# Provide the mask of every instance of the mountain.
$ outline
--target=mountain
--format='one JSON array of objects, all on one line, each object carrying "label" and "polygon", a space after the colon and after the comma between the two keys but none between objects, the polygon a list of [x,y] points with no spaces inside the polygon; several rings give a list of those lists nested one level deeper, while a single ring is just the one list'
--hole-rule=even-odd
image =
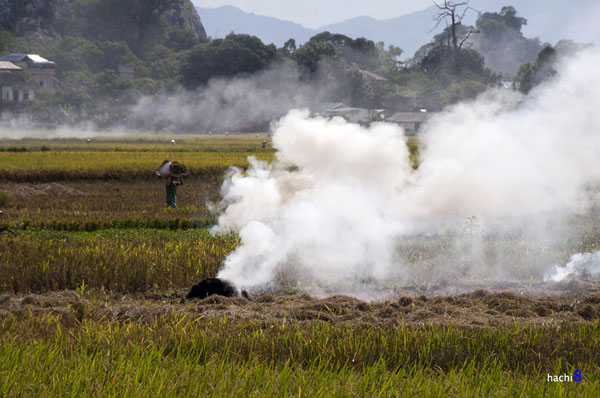
[{"label": "mountain", "polygon": [[[73,0],[0,0],[0,28],[14,33],[18,35],[33,35],[45,38],[60,38],[65,34],[69,34],[75,18],[74,9],[80,2]],[[199,38],[206,38],[206,33],[196,10],[190,0],[184,0],[183,2],[172,7],[165,12],[166,22],[168,26],[176,27],[193,34]]]},{"label": "mountain", "polygon": [[[216,8],[208,8],[196,7],[203,21],[208,36],[215,38],[221,38],[232,32],[250,34],[257,36],[265,43],[273,43],[280,48],[289,38],[294,38],[297,44],[303,44],[311,37],[320,32],[327,31],[334,33],[342,33],[352,37],[365,37],[375,41],[383,41],[387,44],[393,44],[402,48],[405,54],[412,54],[422,44],[432,37],[433,33],[429,31],[432,27],[435,6],[423,11],[409,14],[396,18],[382,21],[369,17],[360,17],[315,29],[306,28],[299,24],[270,17],[245,12],[233,6],[224,6]],[[397,34],[402,31],[402,35]]]},{"label": "mountain", "polygon": [[402,49],[404,57],[411,57],[420,46],[431,40],[434,35],[442,30],[442,26],[435,28],[434,17],[438,11],[436,7],[432,6],[424,10],[403,15],[395,18],[384,20],[379,20],[369,17],[361,17],[355,18],[338,23],[325,26],[319,29],[321,31],[327,31],[344,34],[353,38],[362,36],[377,42],[383,41],[387,45],[392,44]]},{"label": "mountain", "polygon": [[266,44],[274,43],[277,47],[281,47],[289,38],[294,38],[298,44],[308,41],[308,39],[320,31],[306,28],[299,24],[293,22],[281,20],[273,17],[263,16],[245,12],[233,6],[223,6],[216,8],[206,8],[196,7],[198,13],[204,22],[204,26],[209,37],[216,38],[221,38],[232,32],[243,34],[250,34],[259,37]]},{"label": "mountain", "polygon": [[[267,43],[273,43],[280,46],[292,36],[298,45],[304,43],[314,34],[324,31],[344,34],[354,38],[363,36],[376,42],[382,41],[387,45],[392,44],[403,49],[405,57],[411,57],[420,46],[428,42],[446,26],[442,23],[436,30],[434,18],[439,10],[434,6],[415,12],[384,20],[363,16],[328,25],[315,30],[306,28],[293,22],[247,13],[230,5],[217,8],[197,8],[209,36],[216,38],[222,37],[231,32],[252,34],[257,36]],[[503,6],[512,5],[518,12],[519,16],[526,18],[529,23],[522,29],[525,37],[539,37],[541,41],[555,43],[563,38],[583,42],[600,41],[600,32],[593,18],[600,11],[600,7],[597,0],[579,0],[575,3],[562,0],[472,0],[468,3],[474,10],[467,12],[463,23],[473,25],[478,15],[477,12],[499,12]]]}]

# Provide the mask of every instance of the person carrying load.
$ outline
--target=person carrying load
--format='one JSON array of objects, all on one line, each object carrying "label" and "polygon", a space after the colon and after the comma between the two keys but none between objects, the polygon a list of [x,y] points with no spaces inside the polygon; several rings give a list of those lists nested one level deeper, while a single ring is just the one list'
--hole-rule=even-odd
[{"label": "person carrying load", "polygon": [[158,176],[167,178],[166,183],[166,201],[167,205],[173,208],[177,208],[177,185],[183,185],[183,177],[187,175],[185,166],[177,162],[164,160],[160,168],[156,173]]}]

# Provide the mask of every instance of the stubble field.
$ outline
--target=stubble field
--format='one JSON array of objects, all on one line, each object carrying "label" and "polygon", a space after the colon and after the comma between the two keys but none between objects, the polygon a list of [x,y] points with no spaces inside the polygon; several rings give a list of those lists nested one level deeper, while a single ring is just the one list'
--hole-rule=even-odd
[{"label": "stubble field", "polygon": [[[0,140],[0,225],[13,228],[19,235],[0,234],[0,396],[474,396],[600,396],[600,285],[584,279],[555,284],[513,283],[486,287],[466,286],[461,292],[423,284],[394,287],[381,301],[371,302],[345,296],[312,297],[292,287],[254,292],[251,299],[212,297],[198,301],[182,301],[189,286],[216,273],[226,255],[240,243],[236,234],[214,235],[207,230],[218,219],[207,203],[218,203],[221,186],[227,166],[245,167],[247,155],[270,161],[275,157],[271,148],[260,148],[267,135],[236,136],[112,138],[91,140]],[[190,176],[178,191],[178,210],[164,208],[164,182],[153,175],[163,159],[178,160],[189,166]],[[597,250],[599,238],[594,217],[587,225],[587,238],[545,254],[549,259],[563,259],[576,252]],[[422,266],[418,259],[440,248],[422,246],[406,252],[407,262]],[[547,375],[570,374],[581,370],[582,382],[547,382]],[[415,142],[410,143],[412,156],[417,156]]]}]

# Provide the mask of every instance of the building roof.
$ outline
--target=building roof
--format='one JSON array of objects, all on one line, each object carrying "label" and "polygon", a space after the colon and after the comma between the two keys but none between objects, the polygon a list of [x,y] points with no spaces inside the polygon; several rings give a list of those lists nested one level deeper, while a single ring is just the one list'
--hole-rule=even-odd
[{"label": "building roof", "polygon": [[16,65],[11,62],[7,61],[0,61],[0,70],[5,71],[13,71],[22,70],[22,68]]},{"label": "building roof", "polygon": [[50,61],[36,54],[11,54],[0,57],[0,61],[17,62],[26,62],[30,65],[37,66],[56,66],[55,62]]},{"label": "building roof", "polygon": [[385,120],[389,122],[402,123],[414,123],[418,122],[421,123],[426,121],[430,116],[430,114],[426,112],[397,112]]},{"label": "building roof", "polygon": [[371,72],[365,70],[359,69],[360,73],[365,77],[373,79],[377,81],[381,81],[383,82],[388,81],[388,79],[384,77]]},{"label": "building roof", "polygon": [[345,104],[341,103],[316,103],[318,104],[313,104],[309,107],[311,112],[314,113],[320,113],[342,107],[347,107]]},{"label": "building roof", "polygon": [[346,113],[359,111],[362,108],[346,107],[335,107],[337,108],[326,110],[328,111],[322,112],[325,113],[329,114],[340,113]]},{"label": "building roof", "polygon": [[497,87],[503,89],[512,89],[514,86],[514,82],[510,81],[502,81],[497,83]]}]

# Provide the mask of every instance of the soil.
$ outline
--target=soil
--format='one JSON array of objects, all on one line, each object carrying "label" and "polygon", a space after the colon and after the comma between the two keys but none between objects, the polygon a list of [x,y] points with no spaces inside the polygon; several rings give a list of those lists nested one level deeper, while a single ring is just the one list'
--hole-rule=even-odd
[{"label": "soil", "polygon": [[450,295],[417,295],[409,291],[386,301],[368,302],[351,297],[339,295],[323,298],[316,298],[303,293],[289,294],[262,293],[252,296],[250,300],[240,297],[211,296],[201,300],[182,300],[186,292],[158,293],[120,296],[96,293],[84,298],[74,291],[52,292],[41,294],[18,295],[6,294],[0,295],[0,318],[33,314],[53,314],[61,316],[65,322],[74,323],[83,319],[151,322],[160,316],[172,314],[187,315],[195,319],[214,317],[242,320],[292,322],[330,322],[338,324],[367,324],[379,327],[445,325],[475,328],[494,328],[513,325],[528,326],[557,326],[563,323],[581,323],[600,319],[600,285],[581,281],[573,281],[563,284],[554,284],[525,292],[513,288],[501,291],[475,290],[467,293]]}]

